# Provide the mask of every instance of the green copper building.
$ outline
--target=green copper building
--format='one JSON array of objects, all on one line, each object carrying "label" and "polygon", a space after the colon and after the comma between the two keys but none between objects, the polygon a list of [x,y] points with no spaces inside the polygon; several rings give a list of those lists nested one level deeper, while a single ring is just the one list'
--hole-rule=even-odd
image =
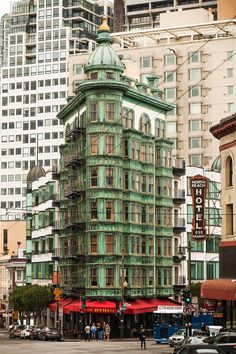
[{"label": "green copper building", "polygon": [[[61,155],[60,188],[61,196],[60,208],[61,216],[60,247],[60,257],[59,261],[61,284],[67,294],[82,299],[84,309],[94,300],[113,302],[117,310],[126,313],[125,305],[129,300],[133,305],[137,299],[146,301],[162,296],[171,296],[173,292],[172,287],[172,173],[171,142],[165,138],[165,113],[174,107],[162,99],[163,94],[157,87],[157,78],[150,76],[148,86],[123,75],[124,67],[120,59],[111,46],[111,39],[105,17],[98,31],[97,47],[92,54],[85,69],[88,78],[79,83],[75,97],[69,99],[67,104],[57,116],[65,124],[65,143],[60,147]],[[107,313],[98,309],[97,311],[87,310],[95,316],[94,312]],[[138,313],[142,315],[142,307]]]}]

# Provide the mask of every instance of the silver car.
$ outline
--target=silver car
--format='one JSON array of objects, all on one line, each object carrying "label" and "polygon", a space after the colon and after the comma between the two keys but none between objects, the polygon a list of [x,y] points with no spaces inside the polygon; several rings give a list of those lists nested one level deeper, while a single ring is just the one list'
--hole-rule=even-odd
[{"label": "silver car", "polygon": [[179,344],[185,337],[185,333],[186,331],[185,329],[181,329],[179,330],[171,336],[170,335],[169,340],[168,342],[170,346],[175,346]]}]

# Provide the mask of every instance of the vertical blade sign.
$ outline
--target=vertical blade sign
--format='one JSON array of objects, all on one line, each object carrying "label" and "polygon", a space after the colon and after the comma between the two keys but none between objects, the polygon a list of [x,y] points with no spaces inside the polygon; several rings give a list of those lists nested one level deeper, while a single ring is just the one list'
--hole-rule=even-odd
[{"label": "vertical blade sign", "polygon": [[193,203],[193,209],[192,232],[192,239],[196,241],[204,241],[206,238],[206,231],[205,208],[205,204],[206,196],[208,185],[208,180],[205,176],[197,175],[195,176],[190,178],[190,185]]}]

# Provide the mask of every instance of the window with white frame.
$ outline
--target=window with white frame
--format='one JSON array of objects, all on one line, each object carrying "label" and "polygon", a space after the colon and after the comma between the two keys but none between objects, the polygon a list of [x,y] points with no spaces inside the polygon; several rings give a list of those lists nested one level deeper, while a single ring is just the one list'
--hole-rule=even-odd
[{"label": "window with white frame", "polygon": [[189,113],[192,114],[201,114],[201,104],[200,102],[196,102],[194,103],[190,103],[189,106]]},{"label": "window with white frame", "polygon": [[167,122],[167,133],[176,133],[177,127],[177,122],[175,121],[171,121],[173,122]]},{"label": "window with white frame", "polygon": [[175,99],[176,97],[176,88],[166,88],[165,91],[165,99]]},{"label": "window with white frame", "polygon": [[189,89],[189,97],[196,97],[201,96],[201,86],[199,85],[195,85],[197,86],[191,86]]},{"label": "window with white frame", "polygon": [[227,87],[227,94],[229,95],[233,95],[234,91],[234,86],[232,85],[228,86]]},{"label": "window with white frame", "polygon": [[227,68],[227,78],[233,78],[233,68]]},{"label": "window with white frame", "polygon": [[189,155],[189,162],[190,166],[201,166],[202,164],[202,155],[200,154],[193,154]]},{"label": "window with white frame", "polygon": [[175,65],[176,63],[176,55],[173,53],[168,53],[170,54],[166,54],[164,57],[164,64],[165,66],[170,65]]},{"label": "window with white frame", "polygon": [[201,80],[201,69],[199,68],[193,68],[195,69],[190,69],[189,72],[189,80],[192,81],[197,81]]},{"label": "window with white frame", "polygon": [[144,57],[140,58],[140,68],[148,68],[153,66],[153,58],[150,56],[146,57]]},{"label": "window with white frame", "polygon": [[227,111],[230,112],[230,113],[235,112],[235,105],[232,101],[231,103],[227,103]]},{"label": "window with white frame", "polygon": [[174,71],[168,71],[164,72],[165,83],[166,82],[175,82],[176,80],[176,72]]},{"label": "window with white frame", "polygon": [[190,150],[192,148],[201,148],[202,146],[202,138],[200,137],[191,137],[193,138],[189,138],[189,146]]},{"label": "window with white frame", "polygon": [[234,52],[232,51],[227,51],[226,53],[226,57],[227,61],[233,60],[232,59]]},{"label": "window with white frame", "polygon": [[202,122],[199,118],[198,120],[193,120],[189,121],[189,131],[201,131],[202,129]]},{"label": "window with white frame", "polygon": [[201,61],[201,52],[197,51],[193,52],[190,52],[189,55],[189,60],[188,58],[189,63],[200,63]]}]

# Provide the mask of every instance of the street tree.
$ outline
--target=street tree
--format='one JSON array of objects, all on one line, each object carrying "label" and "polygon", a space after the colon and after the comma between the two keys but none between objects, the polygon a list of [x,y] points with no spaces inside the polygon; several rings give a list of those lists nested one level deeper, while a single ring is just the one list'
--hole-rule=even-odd
[{"label": "street tree", "polygon": [[29,285],[18,287],[10,294],[9,299],[9,305],[14,308],[15,311],[19,311],[21,319],[25,317],[28,321],[32,317],[35,319],[39,319],[41,315],[43,310],[47,307],[48,302],[52,299],[52,293],[49,287],[45,286],[41,286],[36,284],[34,285]]}]

